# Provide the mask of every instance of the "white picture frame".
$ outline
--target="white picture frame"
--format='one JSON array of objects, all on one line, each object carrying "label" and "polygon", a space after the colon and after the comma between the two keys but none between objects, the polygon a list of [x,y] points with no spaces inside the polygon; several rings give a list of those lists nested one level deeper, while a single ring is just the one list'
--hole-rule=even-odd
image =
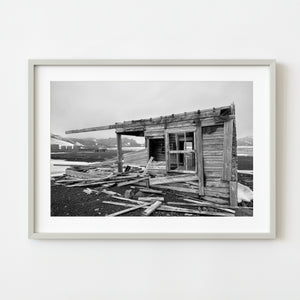
[{"label": "white picture frame", "polygon": [[[28,164],[28,237],[32,239],[273,239],[276,235],[275,227],[276,222],[275,213],[276,200],[275,193],[275,168],[276,156],[275,149],[276,125],[275,115],[276,109],[275,82],[276,84],[275,60],[270,59],[264,60],[99,60],[29,60],[28,68],[29,74],[29,91],[28,139],[29,151]],[[151,68],[155,67],[164,68],[174,67],[179,68],[206,67],[229,68],[239,70],[239,68],[264,68],[266,76],[264,88],[268,90],[268,98],[265,103],[262,114],[266,116],[268,121],[267,135],[264,140],[267,151],[268,159],[268,170],[264,170],[267,175],[266,182],[268,198],[264,200],[267,204],[266,213],[268,216],[268,221],[263,231],[257,226],[256,230],[252,230],[250,226],[248,230],[228,230],[222,233],[219,229],[214,230],[211,228],[207,230],[189,230],[187,225],[186,230],[180,231],[156,230],[152,232],[151,230],[133,232],[133,230],[127,231],[118,230],[110,231],[103,230],[96,232],[86,231],[82,230],[78,231],[72,231],[67,229],[45,230],[39,229],[40,219],[39,210],[41,206],[39,201],[46,203],[51,200],[43,197],[43,192],[41,188],[37,194],[37,181],[39,177],[39,163],[38,159],[42,155],[39,146],[41,142],[39,133],[39,129],[43,122],[39,116],[40,99],[38,97],[38,91],[44,87],[38,85],[40,73],[38,71],[42,67],[61,67],[65,68],[76,67],[114,67],[123,68],[134,67]],[[254,127],[258,128],[261,125],[257,122]],[[64,224],[63,219],[59,224]],[[256,115],[255,107],[253,114]],[[173,217],[172,223],[176,222]],[[137,220],[135,222],[141,222]]]}]

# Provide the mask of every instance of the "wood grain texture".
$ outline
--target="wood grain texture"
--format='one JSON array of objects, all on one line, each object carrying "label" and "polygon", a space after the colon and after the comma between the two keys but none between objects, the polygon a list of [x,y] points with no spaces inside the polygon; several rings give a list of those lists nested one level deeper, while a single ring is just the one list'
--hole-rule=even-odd
[{"label": "wood grain texture", "polygon": [[232,168],[232,151],[233,131],[233,119],[229,121],[224,123],[224,150],[223,148],[224,153],[223,155],[224,159],[223,172],[222,176],[223,180],[227,180],[229,181],[231,180]]}]

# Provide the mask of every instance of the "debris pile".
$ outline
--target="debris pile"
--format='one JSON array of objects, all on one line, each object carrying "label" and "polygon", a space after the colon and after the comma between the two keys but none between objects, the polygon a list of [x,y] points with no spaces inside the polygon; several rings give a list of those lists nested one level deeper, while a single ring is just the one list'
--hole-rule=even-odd
[{"label": "debris pile", "polygon": [[210,201],[210,197],[200,197],[198,194],[198,177],[193,174],[179,174],[175,175],[165,174],[162,166],[153,162],[151,157],[145,167],[134,165],[125,165],[122,172],[118,172],[116,163],[107,161],[106,162],[72,166],[66,169],[65,175],[52,178],[52,185],[62,185],[68,188],[82,188],[83,193],[90,195],[94,195],[99,206],[104,205],[111,205],[115,206],[117,210],[113,213],[108,214],[105,216],[114,216],[127,215],[132,212],[138,212],[142,216],[148,216],[155,215],[155,212],[164,212],[167,216],[171,213],[182,216],[235,216],[235,209],[227,205],[220,200],[220,202]]}]

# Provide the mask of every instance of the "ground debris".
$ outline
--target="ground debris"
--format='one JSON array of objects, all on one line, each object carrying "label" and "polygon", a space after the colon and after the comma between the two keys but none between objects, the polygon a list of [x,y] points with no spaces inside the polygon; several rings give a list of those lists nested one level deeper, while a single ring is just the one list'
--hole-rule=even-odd
[{"label": "ground debris", "polygon": [[[124,167],[123,172],[118,172],[116,163],[98,163],[86,165],[78,165],[67,168],[65,175],[51,178],[51,183],[54,191],[64,189],[71,192],[64,192],[68,196],[62,203],[68,204],[63,206],[58,202],[53,202],[53,215],[69,215],[120,216],[206,216],[210,217],[217,216],[235,216],[236,209],[229,207],[228,201],[224,199],[216,197],[200,197],[198,191],[198,179],[196,175],[188,174],[164,174],[161,172],[152,172],[156,168],[161,170],[161,166],[150,158],[145,168],[143,167],[129,164]],[[72,197],[77,200],[73,203]],[[61,194],[58,198],[62,198]]]}]

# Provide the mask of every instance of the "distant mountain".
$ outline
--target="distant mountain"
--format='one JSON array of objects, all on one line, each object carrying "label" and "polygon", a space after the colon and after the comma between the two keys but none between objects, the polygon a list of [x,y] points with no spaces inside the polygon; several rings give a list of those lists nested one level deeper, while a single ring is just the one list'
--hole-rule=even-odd
[{"label": "distant mountain", "polygon": [[239,138],[237,141],[237,145],[240,146],[253,146],[253,136],[246,136],[248,137]]},{"label": "distant mountain", "polygon": [[[95,146],[103,148],[107,148],[116,147],[117,143],[116,138],[104,138],[100,139],[90,138],[65,138],[58,135],[52,134],[51,133],[51,138],[54,139],[63,141],[74,144],[79,143],[85,146]],[[122,139],[122,146],[127,147],[138,147],[142,145],[138,143],[133,139],[129,138],[127,138],[123,136]]]}]

